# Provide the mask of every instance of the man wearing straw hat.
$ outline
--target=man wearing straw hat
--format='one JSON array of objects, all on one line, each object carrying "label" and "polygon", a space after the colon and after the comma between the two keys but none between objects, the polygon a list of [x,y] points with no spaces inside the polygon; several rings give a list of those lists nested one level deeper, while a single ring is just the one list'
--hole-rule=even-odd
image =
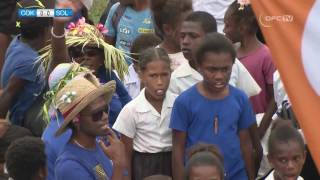
[{"label": "man wearing straw hat", "polygon": [[[124,166],[125,162],[124,155],[124,149],[123,145],[117,138],[114,132],[108,126],[108,109],[106,108],[115,90],[115,82],[111,81],[101,86],[96,77],[91,73],[84,73],[77,76],[71,80],[58,92],[54,98],[54,106],[57,110],[63,116],[64,120],[55,134],[58,136],[65,132],[67,128],[72,128],[72,134],[70,140],[65,146],[63,151],[57,160],[55,166],[55,178],[58,180],[62,179],[64,180],[75,179],[79,180],[84,179],[104,179],[121,180],[125,171]],[[108,146],[103,142],[108,141]],[[97,142],[97,137],[101,137]],[[112,160],[112,165],[110,160]]]}]

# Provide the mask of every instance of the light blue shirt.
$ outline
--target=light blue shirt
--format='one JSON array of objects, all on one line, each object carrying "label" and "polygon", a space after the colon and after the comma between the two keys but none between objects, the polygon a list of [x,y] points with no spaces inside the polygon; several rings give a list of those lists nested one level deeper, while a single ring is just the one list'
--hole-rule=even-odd
[{"label": "light blue shirt", "polygon": [[[144,33],[153,33],[154,31],[154,27],[152,15],[150,9],[146,9],[141,11],[137,11],[132,8],[133,7],[127,6],[125,10],[125,11],[120,19],[119,24],[118,22],[118,27],[114,27],[113,25],[112,18],[117,8],[120,4],[121,3],[115,3],[111,8],[109,14],[105,23],[105,27],[109,30],[108,31],[105,35],[109,37],[114,37],[116,41],[115,47],[119,49],[123,50],[126,52],[130,52],[133,41],[141,34]],[[131,60],[126,59],[128,63],[131,64]]]}]

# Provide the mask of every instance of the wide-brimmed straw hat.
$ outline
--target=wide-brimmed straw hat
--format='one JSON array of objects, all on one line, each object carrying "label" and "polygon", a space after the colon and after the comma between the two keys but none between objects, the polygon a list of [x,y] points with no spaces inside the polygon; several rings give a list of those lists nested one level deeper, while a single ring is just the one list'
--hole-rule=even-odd
[{"label": "wide-brimmed straw hat", "polygon": [[60,112],[64,118],[63,122],[57,131],[56,136],[62,134],[66,129],[69,123],[86,107],[100,96],[104,96],[107,103],[109,103],[115,90],[116,86],[115,81],[111,81],[105,84],[100,85],[98,79],[91,73],[85,73],[75,77],[66,84],[57,94],[55,98],[55,108],[60,111]]},{"label": "wide-brimmed straw hat", "polygon": [[56,66],[54,70],[50,73],[48,80],[49,89],[45,94],[44,99],[45,97],[45,102],[42,108],[42,112],[44,120],[48,123],[53,119],[58,119],[58,114],[55,109],[54,105],[56,104],[55,99],[57,95],[58,92],[71,80],[75,77],[80,74],[88,73],[92,72],[90,70],[84,67],[81,67],[80,64],[76,63],[77,62],[73,62],[71,63],[63,63]]}]

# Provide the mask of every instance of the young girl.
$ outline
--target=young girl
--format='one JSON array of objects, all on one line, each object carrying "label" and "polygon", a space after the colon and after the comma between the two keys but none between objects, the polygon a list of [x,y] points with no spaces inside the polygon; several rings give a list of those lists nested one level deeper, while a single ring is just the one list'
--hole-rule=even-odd
[{"label": "young girl", "polygon": [[169,126],[173,131],[173,146],[172,151],[174,179],[180,180],[183,178],[185,150],[200,142],[217,145],[223,154],[226,173],[226,179],[254,179],[254,174],[255,168],[253,163],[254,157],[252,145],[252,141],[249,130],[255,123],[255,117],[251,108],[249,100],[246,94],[242,91],[228,84],[230,78],[232,66],[235,60],[236,53],[230,41],[222,35],[217,33],[213,33],[206,36],[204,41],[200,44],[196,52],[195,57],[198,69],[204,79],[182,93],[176,98],[172,111],[171,121]]},{"label": "young girl", "polygon": [[145,86],[137,97],[127,104],[120,113],[113,127],[117,131],[121,134],[121,141],[125,144],[127,164],[129,173],[129,179],[140,180],[148,176],[159,174],[171,176],[171,156],[172,140],[171,131],[169,128],[169,122],[175,97],[167,91],[170,79],[170,60],[165,50],[158,48],[149,48],[141,53],[139,65],[139,75],[142,82]]},{"label": "young girl", "polygon": [[132,98],[134,98],[139,95],[140,91],[142,88],[140,80],[137,73],[138,71],[139,56],[143,50],[144,50],[150,47],[156,47],[161,41],[161,39],[153,33],[145,33],[147,34],[142,34],[136,38],[132,45],[131,52],[131,56],[133,60],[133,62],[128,68],[128,73],[125,78],[124,84],[129,94]]},{"label": "young girl", "polygon": [[235,1],[230,6],[227,11],[225,15],[225,26],[224,31],[227,37],[234,43],[240,42],[240,47],[237,48],[237,57],[244,65],[261,88],[261,92],[257,95],[250,98],[251,103],[256,114],[260,113],[264,113],[259,129],[260,137],[262,138],[270,124],[272,115],[274,114],[276,109],[276,105],[273,96],[273,74],[276,69],[272,62],[271,54],[267,46],[258,40],[256,34],[258,30],[258,25],[253,11],[250,4],[244,5],[242,10],[239,6],[242,6]]},{"label": "young girl", "polygon": [[185,180],[195,180],[200,179],[205,180],[210,179],[219,180],[223,180],[224,178],[224,174],[223,159],[217,148],[213,145],[205,144],[200,144],[196,145],[190,149],[189,157],[189,161],[187,162],[185,174]]},{"label": "young girl", "polygon": [[171,67],[174,71],[178,66],[188,61],[184,57],[181,51],[180,44],[180,31],[181,23],[188,13],[192,12],[192,0],[158,0],[156,1],[151,1],[151,9],[153,13],[155,22],[161,35],[163,39],[162,43],[159,46],[164,49],[165,49],[169,56],[172,61],[171,63]]},{"label": "young girl", "polygon": [[276,125],[272,131],[270,137],[268,141],[268,159],[271,165],[274,169],[268,176],[262,179],[269,180],[281,180],[286,179],[303,180],[303,178],[299,176],[302,170],[305,161],[306,155],[305,145],[302,137],[300,133],[290,124],[287,123],[290,121],[281,120],[274,124]]}]

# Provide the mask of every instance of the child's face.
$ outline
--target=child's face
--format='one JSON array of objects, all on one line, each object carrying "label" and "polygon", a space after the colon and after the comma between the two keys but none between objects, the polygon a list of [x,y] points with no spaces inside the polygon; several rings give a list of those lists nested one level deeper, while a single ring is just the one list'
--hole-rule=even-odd
[{"label": "child's face", "polygon": [[201,63],[202,64],[198,64],[198,69],[201,74],[203,77],[203,82],[212,92],[219,93],[223,92],[228,84],[230,77],[233,63],[231,54],[229,53],[222,53],[206,52]]},{"label": "child's face", "polygon": [[214,166],[195,166],[190,169],[189,180],[222,180],[222,178],[219,171],[218,172],[218,168]]},{"label": "child's face", "polygon": [[145,70],[141,72],[140,76],[141,80],[145,87],[146,98],[147,97],[148,98],[156,101],[163,100],[165,96],[167,89],[169,85],[171,72],[170,67],[170,65],[165,62],[161,60],[153,60],[146,65],[146,69]]},{"label": "child's face", "polygon": [[225,25],[223,31],[224,32],[226,37],[230,39],[233,43],[236,43],[241,41],[241,34],[240,27],[232,17],[229,11],[227,11],[225,15],[224,20]]},{"label": "child's face", "polygon": [[180,34],[180,39],[181,49],[184,55],[184,57],[190,61],[193,59],[193,55],[196,49],[200,44],[202,42],[203,38],[205,35],[205,33],[202,28],[200,24],[196,22],[186,21],[185,20],[182,24]]},{"label": "child's face", "polygon": [[174,43],[174,46],[177,47],[181,48],[181,41],[180,43],[181,38],[180,37],[181,29],[183,21],[191,11],[187,11],[187,12],[181,14],[180,20],[179,18],[175,23],[174,27],[170,25],[167,25],[170,27],[171,31],[169,31],[170,33],[166,35],[171,39],[171,43]]},{"label": "child's face", "polygon": [[305,161],[306,154],[304,149],[301,149],[301,147],[297,142],[293,141],[288,141],[290,142],[284,143],[279,142],[275,147],[276,148],[273,152],[273,153],[268,155],[268,158],[270,163],[274,169],[275,171],[274,175],[276,179],[287,180],[296,180],[298,176],[299,176]]}]

